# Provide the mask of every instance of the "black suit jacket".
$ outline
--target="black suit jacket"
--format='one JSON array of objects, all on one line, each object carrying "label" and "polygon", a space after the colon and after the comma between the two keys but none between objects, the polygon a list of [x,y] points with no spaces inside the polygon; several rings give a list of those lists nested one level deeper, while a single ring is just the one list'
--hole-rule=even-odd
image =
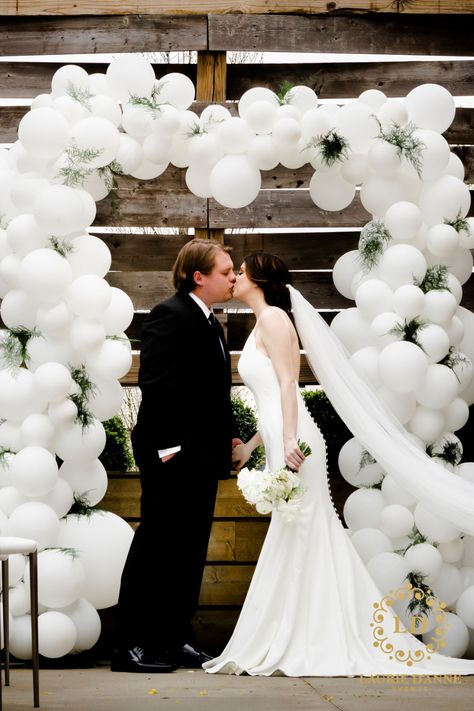
[{"label": "black suit jacket", "polygon": [[156,456],[157,450],[180,445],[185,457],[190,456],[201,474],[225,478],[231,469],[231,438],[236,435],[230,400],[231,376],[230,357],[222,330],[220,332],[225,351],[225,359],[215,330],[211,327],[200,307],[189,295],[178,293],[154,307],[146,319],[142,335],[139,377],[142,399],[133,436],[134,448],[139,448],[141,454]]}]

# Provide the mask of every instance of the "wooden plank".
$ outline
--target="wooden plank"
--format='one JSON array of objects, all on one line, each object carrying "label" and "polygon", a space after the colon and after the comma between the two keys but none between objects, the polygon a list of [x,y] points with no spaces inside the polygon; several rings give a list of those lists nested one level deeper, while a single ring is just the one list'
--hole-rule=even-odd
[{"label": "wooden plank", "polygon": [[118,189],[104,199],[97,203],[97,214],[94,224],[101,226],[129,226],[134,227],[143,226],[166,227],[206,227],[208,223],[207,214],[207,199],[197,197],[188,191],[183,191],[160,193],[158,179],[137,181],[137,188],[128,182],[127,178],[123,178],[118,181]]},{"label": "wooden plank", "polygon": [[204,608],[200,607],[195,615],[193,619],[193,628],[196,634],[200,647],[209,651],[209,654],[216,656],[220,654],[231,636],[236,624],[240,611],[240,606],[233,608],[229,606],[223,608],[215,606]]},{"label": "wooden plank", "polygon": [[400,54],[442,56],[473,55],[474,43],[473,33],[467,30],[467,18],[459,15],[445,16],[425,16],[401,14],[381,15],[370,14],[345,16],[335,15],[264,15],[257,17],[247,13],[240,15],[209,15],[209,48],[213,50],[235,50],[261,52],[304,52]]},{"label": "wooden plank", "polygon": [[207,555],[207,562],[256,562],[268,528],[268,520],[220,521],[214,521],[212,526]]},{"label": "wooden plank", "polygon": [[207,20],[206,16],[167,15],[118,15],[107,17],[88,16],[76,17],[17,17],[13,19],[0,18],[0,29],[2,40],[0,47],[0,56],[72,54],[90,54],[124,52],[162,52],[186,50],[199,50],[207,48]]},{"label": "wooden plank", "polygon": [[[149,309],[155,304],[174,293],[170,272],[142,272],[110,272],[106,277],[109,284],[122,289],[129,295],[133,302],[136,310]],[[317,305],[321,309],[333,308],[335,309],[344,308],[351,303],[336,290],[332,280],[332,272],[296,272],[292,274],[294,284],[311,303]],[[227,307],[242,307],[242,303],[234,302],[227,302]]]},{"label": "wooden plank", "polygon": [[422,62],[411,61],[407,62],[361,62],[322,64],[231,64],[228,68],[227,99],[238,99],[247,90],[256,86],[266,87],[277,92],[285,81],[294,86],[303,85],[311,87],[321,99],[355,98],[367,88],[377,88],[390,97],[404,96],[415,87],[424,83],[437,83],[442,85],[455,96],[471,95],[473,91],[472,79],[474,62],[468,61],[456,61]]},{"label": "wooden plank", "polygon": [[309,190],[300,189],[298,190],[269,190],[261,191],[256,199],[250,205],[238,209],[226,208],[211,198],[209,205],[209,223],[211,227],[224,228],[254,228],[337,227],[341,228],[350,227],[361,227],[367,222],[369,218],[357,195],[349,207],[344,210],[332,212],[322,210],[313,203],[309,194]]},{"label": "wooden plank", "polygon": [[206,565],[204,571],[199,600],[200,605],[242,605],[252,578],[255,567],[254,565]]},{"label": "wooden plank", "polygon": [[[460,60],[456,61],[432,61],[323,63],[237,64],[229,64],[227,68],[227,100],[237,100],[248,89],[257,86],[266,87],[278,92],[283,82],[311,87],[321,99],[356,98],[364,90],[372,87],[380,89],[388,96],[404,96],[417,85],[428,82],[443,84],[454,96],[472,95],[473,87],[472,79],[474,62]],[[63,63],[31,62],[7,62],[0,62],[0,97],[5,98],[30,98],[50,90],[52,76]],[[153,64],[157,79],[171,72],[177,71],[184,74],[196,83],[196,64]],[[106,71],[108,64],[77,64],[90,73]]]},{"label": "wooden plank", "polygon": [[[444,134],[450,144],[469,144],[473,142],[474,124],[474,109],[470,108],[458,108],[453,122],[450,128]],[[29,111],[29,107],[19,106],[0,106],[0,143],[12,143],[17,140],[17,135],[18,125],[22,117]],[[190,109],[200,114],[207,103],[204,102],[194,102]],[[231,112],[234,116],[236,113],[235,102],[222,102]],[[272,179],[273,172],[268,170],[269,179]],[[282,186],[283,187],[298,187],[298,185]],[[166,172],[161,179],[165,179]],[[270,187],[269,184],[264,187]]]},{"label": "wooden plank", "polygon": [[[313,384],[317,384],[317,381],[308,364],[304,353],[301,357],[301,365],[300,369],[299,382],[301,386]],[[120,381],[123,385],[130,386],[134,386],[138,384],[139,355],[134,353],[131,369]],[[237,367],[238,361],[240,357],[240,353],[231,353],[232,385],[241,385],[242,381]],[[245,339],[242,339],[240,347],[242,348]],[[247,334],[250,332],[251,328],[249,328]]]},{"label": "wooden plank", "polygon": [[[249,233],[225,235],[225,244],[232,247],[232,256],[235,270],[239,267],[245,256],[255,251],[264,251],[278,254],[288,265],[292,269],[330,269],[342,254],[357,247],[359,232],[320,232],[318,233]],[[171,270],[179,250],[191,237],[187,235],[134,234],[116,232],[107,234],[102,233],[98,235],[108,246],[112,254],[112,271],[152,271]]]},{"label": "wooden plank", "polygon": [[[311,2],[291,2],[287,0],[256,0],[250,3],[239,0],[208,0],[198,3],[193,0],[183,0],[179,4],[179,14],[234,13],[262,14],[271,13],[332,13],[337,11],[349,13],[356,12],[367,12],[419,14],[439,14],[468,13],[474,11],[474,0],[418,0],[414,2],[388,2],[384,0],[341,0],[328,1],[324,0],[311,0]],[[176,4],[167,0],[143,0],[139,3],[135,0],[123,0],[119,3],[115,0],[74,0],[35,0],[2,0],[1,12],[5,15],[105,15],[128,14],[166,14],[175,15],[177,10]]]}]

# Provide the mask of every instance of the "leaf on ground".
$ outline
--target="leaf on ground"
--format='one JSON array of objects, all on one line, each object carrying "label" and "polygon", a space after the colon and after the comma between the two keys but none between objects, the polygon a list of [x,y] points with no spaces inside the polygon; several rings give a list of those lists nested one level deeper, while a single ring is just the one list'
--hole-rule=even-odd
[{"label": "leaf on ground", "polygon": [[156,695],[158,693],[157,689],[154,688],[150,689],[147,693],[150,695]]}]

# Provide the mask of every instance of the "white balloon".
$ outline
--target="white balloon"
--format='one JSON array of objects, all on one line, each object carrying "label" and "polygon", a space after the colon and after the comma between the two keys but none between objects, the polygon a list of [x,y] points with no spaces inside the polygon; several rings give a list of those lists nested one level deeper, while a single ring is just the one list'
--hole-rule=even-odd
[{"label": "white balloon", "polygon": [[132,529],[123,519],[109,512],[98,512],[88,516],[70,515],[61,520],[58,544],[62,547],[70,547],[78,549],[80,559],[86,572],[86,580],[83,595],[97,609],[109,607],[117,603],[120,585],[121,574],[133,535]]},{"label": "white balloon", "polygon": [[465,400],[461,397],[456,397],[445,409],[445,425],[446,430],[454,432],[462,428],[467,423],[469,416],[469,409]]},{"label": "white balloon", "polygon": [[210,175],[210,185],[214,199],[225,207],[234,208],[244,207],[252,202],[257,198],[261,185],[261,176],[259,170],[254,167],[246,156],[236,155],[228,155],[221,159],[213,168]]},{"label": "white balloon", "polygon": [[279,157],[277,148],[271,136],[267,135],[257,135],[250,141],[247,152],[247,156],[253,165],[260,170],[272,170],[279,164]]},{"label": "white balloon", "polygon": [[127,329],[132,321],[134,312],[133,304],[129,296],[123,291],[115,287],[110,287],[110,294],[111,297],[109,305],[102,315],[101,320],[106,330],[106,335],[118,335]]},{"label": "white balloon", "polygon": [[113,97],[120,101],[125,101],[129,100],[130,96],[149,97],[153,90],[155,83],[155,77],[153,68],[149,62],[137,54],[131,55],[120,55],[113,59],[109,65],[106,72],[107,82]]},{"label": "white balloon", "polygon": [[458,306],[456,299],[448,290],[432,289],[425,294],[425,306],[423,316],[427,319],[434,322],[443,324],[453,318],[457,310]]},{"label": "white balloon", "polygon": [[104,342],[106,336],[105,329],[102,323],[80,317],[76,317],[73,322],[70,329],[70,340],[73,347],[82,357],[89,352],[93,351],[100,347]]},{"label": "white balloon", "polygon": [[380,259],[379,265],[380,277],[394,290],[405,284],[411,284],[415,282],[422,282],[425,276],[427,267],[425,258],[421,252],[417,248],[407,244],[397,244],[387,248]]},{"label": "white balloon", "polygon": [[368,177],[370,173],[370,167],[368,161],[367,155],[363,153],[352,153],[343,163],[340,170],[342,178],[348,182],[357,185],[362,185]]},{"label": "white balloon", "polygon": [[40,365],[36,370],[33,377],[33,381],[35,386],[48,402],[57,402],[63,400],[68,393],[72,383],[72,378],[69,369],[60,363],[51,362]]},{"label": "white balloon", "polygon": [[67,461],[62,464],[59,471],[60,476],[70,485],[76,497],[87,501],[87,506],[94,506],[104,497],[107,487],[107,472],[99,459],[92,459],[94,460],[77,462],[71,461]]},{"label": "white balloon", "polygon": [[403,585],[405,578],[409,571],[409,567],[407,562],[403,556],[393,552],[384,552],[376,555],[367,563],[367,569],[379,589],[384,593],[388,593],[399,588]]},{"label": "white balloon", "polygon": [[392,300],[392,306],[395,312],[404,318],[411,319],[422,314],[424,309],[425,296],[422,290],[413,284],[405,284],[395,289]]},{"label": "white balloon", "polygon": [[427,233],[427,246],[431,253],[440,257],[450,257],[458,245],[459,243],[459,237],[457,232],[451,225],[445,224],[437,224],[430,227]]},{"label": "white balloon", "polygon": [[469,628],[474,629],[474,585],[471,585],[462,592],[456,603],[456,613]]},{"label": "white balloon", "polygon": [[355,188],[354,184],[350,183],[343,178],[338,168],[332,168],[322,171],[316,171],[313,175],[310,182],[310,196],[314,203],[322,210],[335,211],[341,210],[347,207],[353,201],[355,194]]},{"label": "white balloon", "polygon": [[57,111],[52,108],[45,107],[35,109],[28,112],[21,120],[18,129],[18,137],[23,147],[29,152],[34,155],[50,159],[59,155],[65,148],[69,138],[70,130],[68,121]]},{"label": "white balloon", "polygon": [[341,341],[348,350],[352,353],[366,346],[375,345],[375,339],[370,330],[370,324],[357,308],[352,307],[341,311],[334,317],[331,323],[330,328]]},{"label": "white balloon", "polygon": [[379,279],[371,279],[362,284],[357,290],[355,294],[355,299],[357,306],[365,317],[372,320],[381,313],[390,311],[393,296],[393,292],[389,285]]},{"label": "white balloon", "polygon": [[77,637],[76,627],[73,622],[67,615],[57,611],[46,611],[39,616],[38,621],[39,653],[48,658],[57,658],[62,657],[71,652],[75,645]]},{"label": "white balloon", "polygon": [[20,433],[22,442],[27,446],[31,446],[40,447],[45,449],[49,449],[52,443],[55,430],[54,425],[48,416],[43,414],[31,414],[23,421],[20,427]]},{"label": "white balloon", "polygon": [[416,409],[416,400],[413,394],[414,393],[396,392],[385,387],[380,387],[377,392],[380,399],[402,424],[407,423],[414,416]]},{"label": "white balloon", "polygon": [[36,325],[35,300],[22,289],[13,289],[8,291],[2,300],[0,308],[1,317],[5,326],[10,329],[21,327],[28,329],[33,329]]},{"label": "white balloon", "polygon": [[452,541],[439,544],[438,549],[443,558],[444,562],[451,563],[459,563],[463,559],[464,553],[464,542],[462,538],[457,538]]},{"label": "white balloon", "polygon": [[436,363],[432,363],[428,367],[424,378],[421,384],[415,391],[415,395],[419,403],[426,407],[435,409],[447,407],[455,398],[458,392],[458,381],[452,369],[444,365]]},{"label": "white balloon", "polygon": [[423,180],[432,180],[437,178],[444,174],[448,165],[450,154],[449,145],[444,137],[435,131],[423,129],[418,129],[413,132],[413,138],[421,141],[422,145],[421,150],[422,161],[421,174]]},{"label": "white balloon", "polygon": [[460,571],[457,567],[449,563],[443,563],[441,567],[440,571],[433,582],[434,591],[439,598],[449,606],[456,602],[463,590],[462,579]]},{"label": "white balloon", "polygon": [[120,167],[123,173],[126,175],[130,174],[138,168],[143,159],[143,152],[141,144],[135,138],[124,133],[119,133],[119,144],[116,155],[115,161]]},{"label": "white balloon", "polygon": [[256,101],[249,106],[245,114],[245,119],[249,126],[256,134],[263,135],[270,134],[277,117],[277,106],[267,101],[259,100],[261,101]]},{"label": "white balloon", "polygon": [[246,114],[252,104],[258,101],[265,101],[273,105],[277,109],[279,106],[279,101],[277,95],[269,89],[261,87],[254,87],[254,88],[247,90],[240,98],[238,105],[239,116],[246,119]]},{"label": "white balloon", "polygon": [[72,652],[79,653],[93,647],[99,639],[101,630],[101,622],[100,617],[97,611],[89,601],[83,598],[80,598],[68,607],[62,608],[62,612],[68,616],[73,622],[76,628],[77,635],[75,644]]},{"label": "white balloon", "polygon": [[390,540],[386,534],[376,528],[363,528],[354,532],[350,539],[365,564],[376,555],[386,552],[392,552],[393,548]]},{"label": "white balloon", "polygon": [[422,535],[426,537],[429,542],[438,542],[438,543],[451,541],[458,536],[460,532],[450,523],[433,514],[429,511],[419,502],[415,508],[414,514],[416,526]]},{"label": "white balloon", "polygon": [[44,495],[50,491],[57,481],[58,475],[58,469],[55,458],[50,452],[42,447],[36,446],[27,446],[20,450],[15,456],[10,464],[10,472],[11,480],[20,492],[26,496],[35,497]]},{"label": "white balloon", "polygon": [[366,104],[376,111],[387,101],[387,97],[382,91],[375,89],[371,89],[363,92],[359,95],[358,100],[360,102]]},{"label": "white balloon", "polygon": [[364,463],[364,457],[367,453],[355,438],[351,438],[344,444],[339,453],[338,458],[338,465],[341,473],[345,480],[355,487],[367,486],[371,486],[380,482],[383,477],[383,469],[376,463]]},{"label": "white balloon", "polygon": [[360,269],[359,253],[358,250],[350,250],[337,259],[334,265],[332,275],[334,283],[338,291],[347,299],[352,299],[353,297],[351,285],[353,279]]},{"label": "white balloon", "polygon": [[27,293],[44,303],[49,303],[61,300],[72,280],[72,273],[71,268],[66,259],[56,252],[49,249],[37,249],[27,255],[22,261],[19,273],[20,284]]},{"label": "white balloon", "polygon": [[64,95],[54,99],[51,108],[52,108],[63,116],[67,121],[70,127],[74,126],[75,123],[90,115],[90,111],[82,104],[74,99],[70,96]]},{"label": "white balloon", "polygon": [[405,201],[400,201],[390,206],[384,217],[384,222],[386,227],[389,231],[393,239],[401,241],[411,241],[418,232],[422,224],[422,217],[418,206],[411,202]]},{"label": "white balloon", "polygon": [[79,190],[63,185],[53,185],[38,193],[34,203],[33,211],[38,227],[46,233],[60,237],[83,229],[88,225],[85,207]]},{"label": "white balloon", "polygon": [[69,512],[74,502],[74,495],[71,487],[63,478],[58,478],[52,489],[45,495],[37,498],[37,500],[51,507],[55,512],[60,519]]},{"label": "white balloon", "polygon": [[54,510],[49,506],[41,502],[35,501],[29,501],[19,505],[14,509],[9,518],[7,531],[7,535],[29,538],[37,541],[39,550],[55,545],[59,529],[59,522],[58,517]]},{"label": "white balloon", "polygon": [[426,374],[428,365],[428,361],[422,350],[414,344],[406,341],[403,341],[390,344],[383,349],[380,355],[379,364],[379,370],[382,381],[387,387],[397,392],[409,392],[420,386]]},{"label": "white balloon", "polygon": [[457,278],[462,285],[471,277],[473,269],[473,257],[471,251],[462,247],[458,247],[450,257],[448,267],[450,271]]},{"label": "white balloon", "polygon": [[[38,556],[38,601],[47,607],[62,608],[75,602],[80,596],[85,580],[85,574],[84,569],[76,553],[58,548],[41,551]],[[28,566],[25,575],[25,584],[29,587],[30,579],[30,571]]]},{"label": "white balloon", "polygon": [[98,350],[90,354],[86,361],[86,366],[92,377],[97,376],[103,379],[123,378],[128,372],[132,364],[132,354],[129,345],[118,340],[113,340],[107,339]]},{"label": "white balloon", "polygon": [[88,72],[79,66],[71,64],[61,66],[54,74],[51,81],[51,92],[54,97],[66,95],[70,95],[75,90],[80,90],[83,92],[88,92],[90,84]]},{"label": "white balloon", "polygon": [[26,614],[13,618],[10,631],[10,652],[17,658],[26,660],[32,658],[31,618],[30,614]]},{"label": "white balloon", "polygon": [[66,296],[66,302],[75,315],[85,318],[100,318],[100,315],[109,307],[111,297],[109,284],[104,279],[93,274],[83,274],[72,281],[68,288]]},{"label": "white balloon", "polygon": [[350,529],[355,531],[361,528],[374,527],[378,527],[381,512],[385,505],[381,492],[376,489],[358,489],[349,495],[344,505],[343,513],[345,522]]},{"label": "white balloon", "polygon": [[33,380],[33,375],[28,369],[14,367],[12,368],[0,370],[0,417],[14,422],[20,422],[30,414],[41,412],[45,407],[46,403],[35,390]]},{"label": "white balloon", "polygon": [[[371,142],[367,154],[367,160],[369,169],[375,171],[380,175],[389,176],[399,170],[401,166],[401,156],[397,147],[387,141],[375,139]],[[371,175],[369,174],[367,178]]]},{"label": "white balloon", "polygon": [[416,503],[416,499],[411,494],[407,492],[401,487],[399,485],[389,473],[383,479],[381,490],[385,500],[389,504],[400,504],[404,506],[409,507]]},{"label": "white balloon", "polygon": [[51,404],[48,409],[48,416],[55,426],[62,426],[71,424],[76,420],[78,413],[77,407],[71,400],[67,399],[60,402]]},{"label": "white balloon", "polygon": [[430,182],[424,183],[420,194],[419,205],[425,222],[430,226],[435,224],[444,223],[445,220],[453,221],[460,217],[462,218],[466,216],[470,205],[470,194],[468,188],[462,181],[455,177],[450,175],[444,175]]},{"label": "white balloon", "polygon": [[414,413],[408,423],[408,427],[410,431],[425,442],[432,442],[438,438],[445,429],[446,424],[443,411],[439,409],[435,410],[418,404]]},{"label": "white balloon", "polygon": [[57,435],[55,445],[57,454],[62,460],[78,462],[83,461],[89,461],[99,456],[105,445],[106,438],[103,425],[97,420],[93,420],[91,424],[84,428],[78,424],[74,424],[63,428]]},{"label": "white balloon", "polygon": [[115,157],[117,153],[119,145],[119,134],[115,125],[107,119],[95,116],[82,119],[71,128],[71,137],[78,149],[84,151],[88,151],[91,156],[87,162],[88,168],[96,168],[108,165]]},{"label": "white balloon", "polygon": [[192,193],[199,197],[206,198],[212,197],[212,193],[210,185],[210,179],[211,167],[205,165],[193,164],[187,168],[185,176],[185,181],[188,188]]},{"label": "white balloon", "polygon": [[404,102],[398,99],[390,98],[382,104],[377,112],[377,115],[384,129],[393,129],[394,125],[402,126],[408,122],[408,112]]},{"label": "white balloon", "polygon": [[233,154],[238,154],[246,152],[252,139],[254,138],[254,134],[247,122],[240,118],[236,117],[231,117],[219,125],[215,132],[216,137],[221,143],[226,153]]},{"label": "white balloon", "polygon": [[379,351],[377,347],[373,346],[367,346],[367,347],[360,349],[351,355],[350,360],[353,367],[359,375],[375,387],[378,387],[381,383],[380,377],[378,371],[378,365]]},{"label": "white balloon", "polygon": [[400,330],[403,326],[403,320],[398,314],[392,311],[384,311],[376,316],[372,321],[370,328],[372,332],[377,339],[377,345],[383,348],[390,343],[391,343],[401,340],[402,334]]},{"label": "white balloon", "polygon": [[457,472],[461,478],[474,482],[474,462],[464,462],[459,464],[457,468]]},{"label": "white balloon", "polygon": [[437,363],[441,360],[448,354],[450,346],[449,337],[444,329],[437,325],[427,323],[417,330],[416,339],[418,344],[426,354],[431,363]]},{"label": "white balloon", "polygon": [[380,514],[379,525],[382,531],[392,538],[395,538],[407,535],[412,531],[414,523],[414,518],[412,512],[405,506],[398,504],[389,504],[383,508]]},{"label": "white balloon", "polygon": [[89,103],[90,109],[93,115],[107,120],[118,128],[120,126],[122,118],[122,114],[119,103],[107,95],[101,94],[96,94],[90,98]]},{"label": "white balloon", "polygon": [[423,542],[411,546],[407,551],[404,556],[409,566],[410,571],[416,571],[427,577],[429,584],[436,578],[441,570],[443,562],[442,556],[438,549],[429,543]]},{"label": "white balloon", "polygon": [[405,105],[407,109],[410,120],[419,127],[443,133],[451,124],[455,114],[455,104],[452,96],[444,87],[436,84],[428,83],[417,86],[408,93],[405,99]]},{"label": "white balloon", "polygon": [[173,72],[165,75],[157,81],[156,86],[160,103],[168,103],[180,110],[187,110],[194,100],[195,94],[195,90],[193,82],[184,74]]},{"label": "white balloon", "polygon": [[363,103],[355,101],[346,104],[341,108],[337,115],[335,122],[336,130],[342,134],[349,142],[350,150],[355,153],[367,151],[372,140],[378,135],[379,131],[377,123],[374,117],[373,110]]},{"label": "white balloon", "polygon": [[41,248],[46,246],[48,242],[48,235],[39,228],[32,214],[25,213],[14,217],[9,223],[6,230],[6,234],[8,242],[11,248],[21,257],[36,249]]},{"label": "white balloon", "polygon": [[[145,107],[128,104],[123,108],[122,124],[123,128],[130,137],[138,141],[142,141],[147,136],[151,134],[153,130],[153,116]],[[119,138],[119,146],[120,144],[120,136]]]},{"label": "white balloon", "polygon": [[71,240],[71,250],[67,255],[67,260],[71,266],[73,279],[88,274],[93,274],[99,277],[104,277],[110,269],[111,263],[111,253],[108,247],[103,240],[93,235],[83,234]]}]

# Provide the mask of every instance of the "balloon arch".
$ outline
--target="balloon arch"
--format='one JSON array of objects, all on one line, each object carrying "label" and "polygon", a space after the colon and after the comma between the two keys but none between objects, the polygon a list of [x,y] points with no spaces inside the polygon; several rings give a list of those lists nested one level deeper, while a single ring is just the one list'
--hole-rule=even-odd
[{"label": "balloon arch", "polygon": [[[454,432],[464,426],[473,400],[474,316],[460,305],[463,284],[471,276],[474,229],[463,166],[442,135],[456,114],[453,98],[445,88],[428,83],[413,89],[404,100],[387,99],[380,90],[369,90],[345,106],[321,105],[313,89],[298,85],[280,96],[265,88],[252,88],[240,98],[237,118],[221,105],[209,105],[200,116],[189,110],[196,92],[188,77],[173,72],[156,81],[152,65],[138,56],[124,56],[112,61],[105,74],[91,74],[74,65],[61,67],[52,78],[51,93],[37,96],[19,126],[19,139],[9,151],[0,150],[0,277],[1,317],[6,328],[0,332],[0,533],[31,537],[39,541],[40,652],[50,658],[89,648],[97,641],[101,627],[97,610],[116,603],[120,576],[132,533],[127,523],[112,513],[91,511],[106,493],[107,475],[98,458],[106,442],[102,421],[116,414],[123,400],[119,379],[129,371],[132,355],[125,331],[134,316],[131,298],[105,281],[112,257],[103,241],[86,233],[96,217],[96,202],[108,196],[116,173],[147,180],[161,175],[169,164],[186,169],[186,184],[191,192],[231,208],[242,208],[258,197],[262,170],[271,170],[279,163],[294,170],[309,162],[315,171],[310,183],[310,197],[323,211],[347,208],[359,188],[360,199],[371,218],[361,231],[359,248],[340,257],[333,270],[337,290],[357,304],[337,315],[331,326],[352,355],[353,366],[368,379],[420,445],[458,475],[474,482],[474,463],[460,463],[463,447]],[[345,504],[344,515],[353,540],[381,590],[415,571],[453,611],[444,653],[461,656],[474,648],[474,539],[431,514],[390,479],[354,438],[340,450],[340,473],[357,488]],[[31,657],[24,557],[14,555],[11,567],[12,652],[21,659]],[[84,515],[69,513],[75,499],[84,504]]]}]

